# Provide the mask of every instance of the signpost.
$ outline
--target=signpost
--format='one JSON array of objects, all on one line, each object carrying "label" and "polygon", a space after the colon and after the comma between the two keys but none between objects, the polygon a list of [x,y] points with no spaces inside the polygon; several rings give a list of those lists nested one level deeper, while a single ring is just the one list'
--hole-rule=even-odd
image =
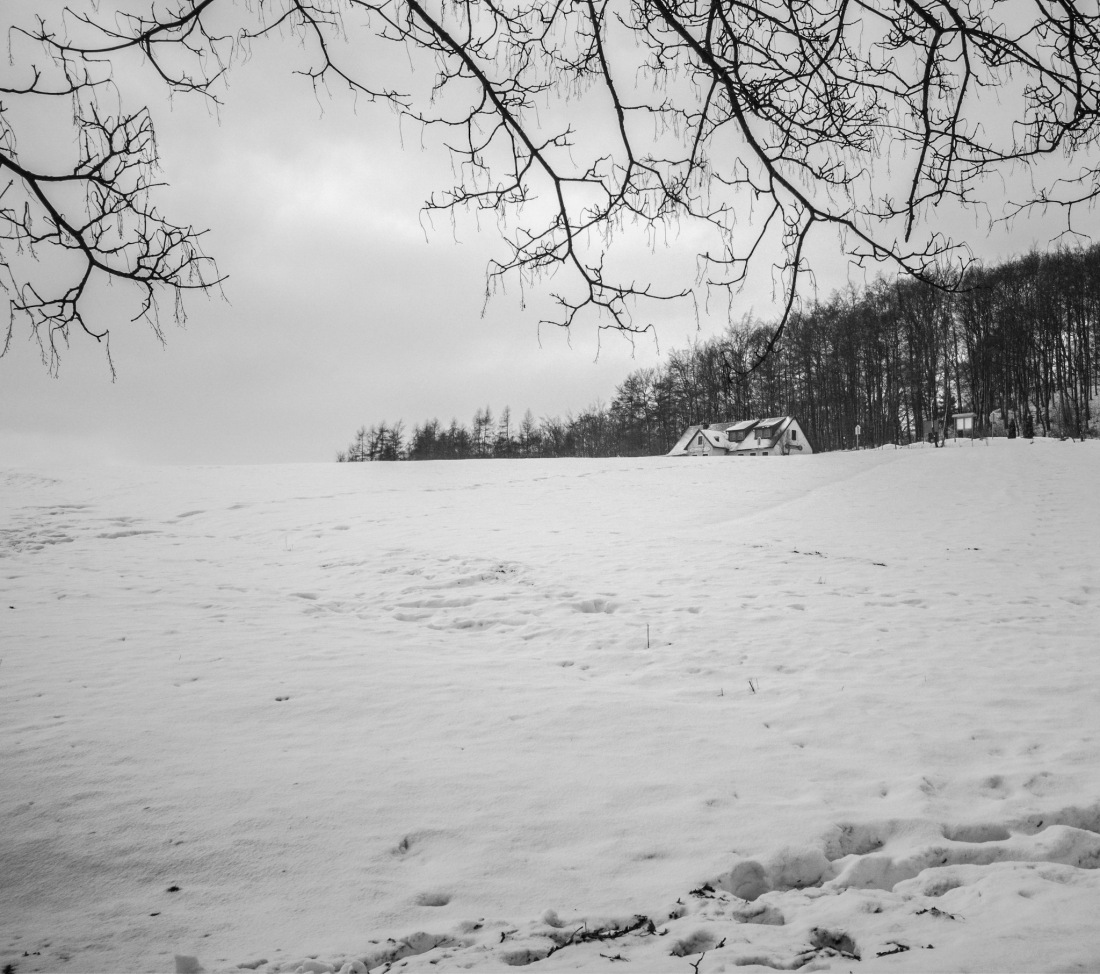
[{"label": "signpost", "polygon": [[859,448],[859,438],[861,431],[861,427],[858,423],[855,427],[855,444],[857,451]]}]

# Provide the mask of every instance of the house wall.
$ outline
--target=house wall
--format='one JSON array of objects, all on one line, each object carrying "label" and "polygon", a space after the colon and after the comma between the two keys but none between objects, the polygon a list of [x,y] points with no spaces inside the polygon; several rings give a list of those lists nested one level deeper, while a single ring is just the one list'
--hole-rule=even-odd
[{"label": "house wall", "polygon": [[758,442],[755,438],[755,431],[751,432],[735,453],[739,456],[811,455],[813,451],[801,428],[796,421],[792,421],[784,429],[780,436],[773,441],[766,439]]},{"label": "house wall", "polygon": [[689,455],[710,455],[717,452],[712,445],[707,437],[697,433],[692,439],[686,448],[685,452]]},{"label": "house wall", "polygon": [[783,440],[789,447],[789,453],[794,454],[809,455],[814,452],[802,429],[796,421],[792,421],[788,428],[784,433]]}]

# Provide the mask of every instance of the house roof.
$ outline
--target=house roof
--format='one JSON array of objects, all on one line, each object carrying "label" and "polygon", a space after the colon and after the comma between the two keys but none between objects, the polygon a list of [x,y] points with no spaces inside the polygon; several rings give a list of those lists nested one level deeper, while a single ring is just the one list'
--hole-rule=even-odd
[{"label": "house roof", "polygon": [[686,447],[691,440],[702,427],[697,424],[688,427],[670,451],[668,455],[676,455],[686,452]]},{"label": "house roof", "polygon": [[[790,415],[759,420],[753,419],[730,423],[695,424],[687,428],[668,455],[685,455],[694,438],[703,434],[713,448],[732,453],[747,453],[773,448],[777,439],[796,421]],[[738,441],[732,438],[737,434],[746,435],[746,439]],[[760,439],[747,435],[754,431],[760,434]]]},{"label": "house roof", "polygon": [[747,438],[737,446],[738,452],[750,452],[754,450],[769,449],[774,446],[776,441],[793,421],[792,417],[785,416],[768,418],[760,421],[752,431],[755,435]]},{"label": "house roof", "polygon": [[728,448],[730,444],[726,437],[723,427],[716,427],[712,424],[709,428],[701,424],[696,424],[688,427],[667,455],[677,455],[686,453],[694,438],[699,435],[703,435],[713,447],[724,450]]}]

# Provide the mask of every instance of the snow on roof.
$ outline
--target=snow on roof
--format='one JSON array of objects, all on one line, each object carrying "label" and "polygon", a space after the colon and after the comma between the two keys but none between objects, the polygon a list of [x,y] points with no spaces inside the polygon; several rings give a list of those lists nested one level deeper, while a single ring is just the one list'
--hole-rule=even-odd
[{"label": "snow on roof", "polygon": [[670,451],[668,455],[676,455],[686,452],[686,448],[692,439],[701,428],[698,424],[688,427]]},{"label": "snow on roof", "polygon": [[[750,419],[733,423],[719,422],[696,424],[688,427],[667,455],[681,455],[686,453],[694,438],[699,435],[704,435],[713,447],[731,452],[738,450],[750,451],[772,443],[779,433],[781,428],[785,428],[793,422],[793,417],[787,416],[765,418],[764,420]],[[760,439],[746,440],[738,440],[738,435],[744,435],[755,430]]]}]

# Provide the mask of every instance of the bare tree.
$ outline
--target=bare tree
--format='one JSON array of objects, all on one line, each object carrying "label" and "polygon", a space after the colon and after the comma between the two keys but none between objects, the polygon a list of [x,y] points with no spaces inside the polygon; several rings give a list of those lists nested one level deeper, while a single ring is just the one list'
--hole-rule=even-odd
[{"label": "bare tree", "polygon": [[[138,289],[138,311],[159,331],[157,299],[168,295],[178,315],[180,293],[220,281],[193,228],[162,218],[153,203],[158,159],[151,116],[132,102],[114,67],[129,58],[173,91],[217,99],[227,71],[238,67],[255,45],[280,35],[298,42],[308,61],[303,73],[313,85],[386,105],[414,121],[441,129],[454,162],[455,184],[428,200],[429,212],[485,211],[498,218],[506,248],[488,271],[489,291],[499,284],[549,282],[558,325],[590,317],[598,326],[639,333],[652,327],[653,302],[686,300],[696,308],[729,308],[749,275],[771,270],[782,315],[759,353],[769,353],[795,311],[814,239],[834,237],[853,260],[887,262],[938,287],[952,287],[959,275],[941,273],[947,257],[961,271],[967,256],[936,231],[936,212],[979,199],[985,181],[1030,168],[1034,189],[1010,203],[1006,218],[1052,204],[1072,211],[1100,194],[1100,165],[1089,158],[1100,134],[1100,13],[1079,0],[363,0],[123,0],[101,6],[88,0],[10,32],[11,61],[0,81],[0,261],[13,321],[27,321],[51,370],[74,326],[104,340],[108,326],[90,321],[84,298],[103,281],[123,281]],[[35,164],[25,107],[50,98],[69,101],[75,159],[63,168]],[[412,89],[406,64],[386,75],[386,44],[435,67],[430,91]],[[638,245],[671,240],[691,257],[639,268]],[[22,258],[38,256],[52,270],[38,284]]]},{"label": "bare tree", "polygon": [[519,433],[519,447],[524,457],[530,457],[537,449],[537,426],[531,409],[527,409],[521,421]]},{"label": "bare tree", "polygon": [[492,456],[505,458],[510,457],[514,451],[515,443],[512,436],[511,415],[510,407],[506,405],[500,415],[497,426],[496,437],[492,447]]}]

